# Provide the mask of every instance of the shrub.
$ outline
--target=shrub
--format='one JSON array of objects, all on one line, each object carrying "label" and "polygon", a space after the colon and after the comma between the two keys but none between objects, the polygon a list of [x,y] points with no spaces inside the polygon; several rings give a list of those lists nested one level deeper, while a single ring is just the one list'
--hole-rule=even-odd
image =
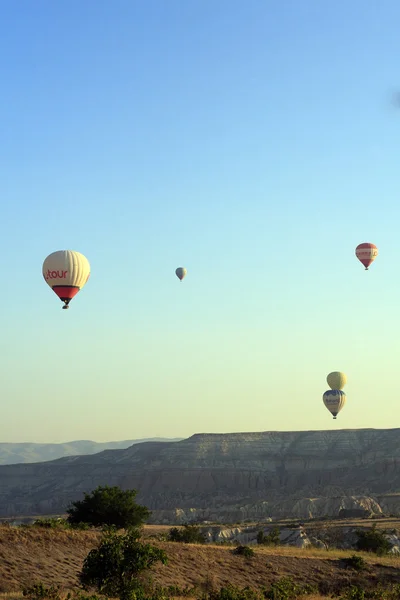
[{"label": "shrub", "polygon": [[248,546],[244,545],[239,545],[233,550],[232,551],[233,554],[243,556],[247,558],[252,558],[255,554],[254,550]]},{"label": "shrub", "polygon": [[368,565],[366,561],[360,556],[356,555],[352,555],[352,556],[348,558],[344,558],[342,561],[344,565],[348,568],[351,568],[357,571],[361,571],[366,569]]},{"label": "shrub", "polygon": [[373,552],[379,555],[385,554],[392,548],[392,544],[388,541],[384,534],[384,531],[380,531],[376,529],[376,524],[374,524],[372,528],[368,530],[366,529],[361,529],[356,531],[358,538],[356,545],[357,549],[362,551]]},{"label": "shrub", "polygon": [[45,518],[41,519],[38,519],[33,522],[33,527],[51,528],[66,529],[70,527],[70,525],[66,519],[60,518]]},{"label": "shrub", "polygon": [[364,600],[365,598],[365,591],[361,588],[358,586],[352,586],[341,599],[342,600]]},{"label": "shrub", "polygon": [[101,598],[95,594],[87,595],[80,591],[76,591],[71,594],[72,593],[68,593],[65,600],[101,600]]},{"label": "shrub", "polygon": [[53,586],[47,587],[41,582],[39,582],[34,584],[23,589],[23,596],[31,600],[40,600],[44,599],[51,600],[60,600],[60,586]]},{"label": "shrub", "polygon": [[262,530],[258,532],[257,537],[257,543],[261,545],[265,545],[269,546],[274,545],[276,546],[280,544],[280,531],[278,527],[274,527],[267,535],[264,534]]},{"label": "shrub", "polygon": [[251,589],[247,586],[243,588],[239,588],[230,584],[226,586],[222,587],[218,591],[210,592],[207,596],[208,600],[262,600],[263,597],[262,594]]},{"label": "shrub", "polygon": [[160,589],[163,594],[170,598],[173,597],[192,597],[197,595],[197,587],[190,587],[186,586],[184,589],[179,586],[175,585],[169,585],[169,586],[161,588]]},{"label": "shrub", "polygon": [[135,498],[137,494],[137,490],[123,490],[117,486],[112,487],[108,486],[99,486],[89,494],[85,493],[83,501],[75,501],[67,511],[68,515],[67,522],[72,525],[87,523],[93,526],[110,525],[120,528],[136,527],[141,525],[147,520],[150,515],[150,511],[144,506],[140,505],[135,502]]},{"label": "shrub", "polygon": [[302,586],[297,584],[289,577],[285,577],[272,584],[270,590],[264,592],[264,598],[271,600],[295,600],[299,596],[317,593],[318,591],[316,587],[310,585]]},{"label": "shrub", "polygon": [[105,533],[99,547],[90,551],[85,560],[79,577],[81,583],[86,589],[91,586],[95,587],[99,593],[122,600],[133,600],[145,597],[144,590],[140,577],[143,573],[147,571],[157,562],[167,563],[167,556],[164,551],[149,544],[144,544],[139,541],[140,533],[139,529],[130,529],[126,534],[120,535],[115,531],[110,530]]},{"label": "shrub", "polygon": [[[23,589],[23,596],[30,600],[61,600],[60,590],[60,586],[53,586],[47,587],[41,581]],[[85,594],[80,591],[76,591],[67,593],[65,600],[101,600],[97,595],[89,595]]]},{"label": "shrub", "polygon": [[85,530],[90,529],[90,524],[82,522],[71,524],[66,519],[62,518],[44,518],[35,520],[32,524],[33,527],[47,528],[54,529],[72,529]]},{"label": "shrub", "polygon": [[186,543],[203,544],[206,542],[206,538],[205,534],[201,532],[200,527],[196,525],[185,524],[183,528],[180,529],[176,527],[170,529],[168,536],[169,541]]}]

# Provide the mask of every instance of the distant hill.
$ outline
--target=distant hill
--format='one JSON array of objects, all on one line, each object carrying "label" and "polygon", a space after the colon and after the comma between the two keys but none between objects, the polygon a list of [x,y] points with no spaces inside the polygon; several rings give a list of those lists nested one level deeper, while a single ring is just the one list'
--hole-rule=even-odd
[{"label": "distant hill", "polygon": [[152,511],[151,522],[170,524],[195,520],[228,523],[283,518],[313,518],[378,514],[400,515],[400,429],[343,430],[239,433],[227,434],[197,434],[180,441],[134,443],[124,449],[110,449],[90,455],[70,456],[47,462],[0,466],[0,517],[32,516],[42,514],[63,514],[68,505],[99,485],[115,485],[138,490],[137,500]]},{"label": "distant hill", "polygon": [[53,460],[67,456],[91,455],[104,450],[119,449],[125,449],[132,445],[147,442],[170,442],[183,440],[183,438],[156,438],[104,442],[100,443],[89,440],[81,440],[62,443],[0,443],[0,465],[4,465],[41,462]]}]

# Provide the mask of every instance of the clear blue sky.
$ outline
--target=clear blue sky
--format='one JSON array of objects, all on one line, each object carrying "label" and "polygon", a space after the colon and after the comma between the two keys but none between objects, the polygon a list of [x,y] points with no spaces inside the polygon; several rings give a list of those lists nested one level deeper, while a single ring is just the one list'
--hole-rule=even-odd
[{"label": "clear blue sky", "polygon": [[[185,437],[197,432],[288,430],[400,426],[398,383],[400,347],[400,111],[392,103],[392,93],[400,88],[400,1],[322,0],[35,0],[3,0],[0,7],[0,258],[3,277],[0,318],[1,441],[57,442],[75,439],[111,440],[158,436]],[[66,311],[41,276],[42,261],[51,251],[70,248],[84,253],[91,263],[91,278]],[[346,407],[335,422],[321,403],[328,372],[342,369],[348,376]],[[354,256],[357,243],[373,241],[381,252],[368,273]],[[173,272],[181,264],[189,273],[181,285]]]}]

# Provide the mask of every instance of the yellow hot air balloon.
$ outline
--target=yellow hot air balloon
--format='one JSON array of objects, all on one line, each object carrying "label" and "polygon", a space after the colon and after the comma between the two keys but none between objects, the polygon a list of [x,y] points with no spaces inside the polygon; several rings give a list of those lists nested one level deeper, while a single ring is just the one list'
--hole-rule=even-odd
[{"label": "yellow hot air balloon", "polygon": [[344,406],[346,402],[346,394],[342,390],[338,390],[334,389],[335,390],[330,390],[326,391],[323,395],[323,402],[326,407],[331,413],[334,419],[337,419],[337,414],[341,411]]},{"label": "yellow hot air balloon", "polygon": [[85,256],[78,252],[70,250],[55,251],[45,259],[42,270],[43,276],[46,282],[64,303],[63,309],[67,309],[70,301],[84,286],[88,280],[90,275],[90,266],[89,262]]},{"label": "yellow hot air balloon", "polygon": [[331,372],[327,377],[327,382],[331,389],[340,390],[345,386],[347,382],[347,378],[345,374],[341,372]]}]

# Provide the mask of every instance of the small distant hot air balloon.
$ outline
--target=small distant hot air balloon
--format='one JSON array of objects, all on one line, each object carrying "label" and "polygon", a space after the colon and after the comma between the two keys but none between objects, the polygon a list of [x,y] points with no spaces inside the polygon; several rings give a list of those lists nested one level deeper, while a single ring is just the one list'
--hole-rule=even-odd
[{"label": "small distant hot air balloon", "polygon": [[346,384],[347,382],[347,378],[345,374],[341,372],[331,372],[327,377],[327,382],[331,389],[341,390]]},{"label": "small distant hot air balloon", "polygon": [[183,267],[178,267],[175,271],[175,272],[177,276],[180,280],[181,281],[183,280],[187,273],[187,269]]},{"label": "small distant hot air balloon", "polygon": [[368,268],[376,258],[378,254],[378,248],[374,244],[370,243],[360,243],[356,248],[355,252],[357,257],[360,261],[365,267],[365,270],[368,270]]},{"label": "small distant hot air balloon", "polygon": [[331,413],[336,420],[338,414],[344,406],[346,402],[346,394],[342,390],[338,390],[334,389],[335,390],[330,390],[326,391],[323,395],[323,402],[326,407]]},{"label": "small distant hot air balloon", "polygon": [[90,275],[90,265],[86,257],[82,254],[78,252],[70,250],[55,251],[45,259],[42,270],[43,276],[46,282],[64,303],[63,309],[69,309],[68,304],[72,299],[84,286],[88,280]]}]

